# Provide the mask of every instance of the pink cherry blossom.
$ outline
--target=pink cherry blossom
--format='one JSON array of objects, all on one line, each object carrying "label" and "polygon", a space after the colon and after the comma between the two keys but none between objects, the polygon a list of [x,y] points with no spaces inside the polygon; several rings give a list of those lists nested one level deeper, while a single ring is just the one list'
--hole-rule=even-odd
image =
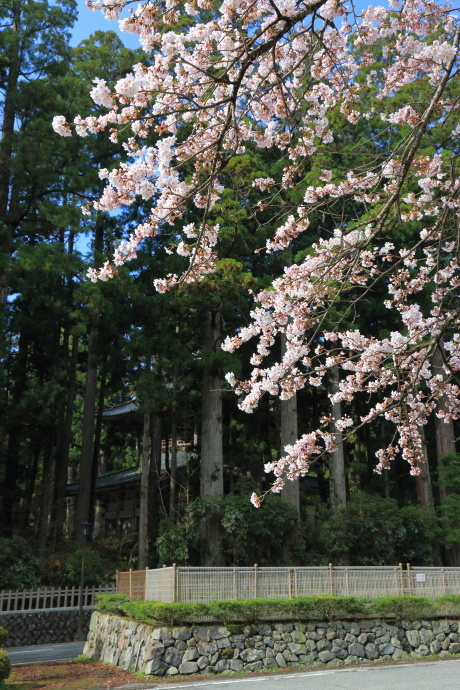
[{"label": "pink cherry blossom", "polygon": [[[272,289],[255,294],[251,322],[223,344],[231,352],[250,340],[254,341],[253,369],[247,381],[238,381],[231,372],[226,378],[240,396],[240,407],[250,413],[265,394],[288,398],[305,386],[319,386],[333,366],[341,369],[339,389],[331,398],[344,403],[345,413],[336,426],[346,435],[381,416],[395,425],[395,439],[377,453],[378,473],[400,452],[416,475],[424,459],[420,430],[443,397],[442,415],[448,420],[460,417],[460,390],[453,377],[460,369],[460,353],[458,291],[460,287],[458,218],[460,214],[458,160],[445,143],[458,137],[458,100],[450,87],[459,50],[459,18],[450,14],[450,6],[434,0],[391,0],[389,9],[371,6],[359,15],[343,0],[258,0],[224,0],[217,5],[209,0],[149,0],[124,17],[126,0],[87,2],[90,9],[120,21],[121,30],[137,34],[144,49],[151,53],[149,64],[134,64],[132,72],[111,86],[97,77],[90,96],[105,112],[68,123],[59,115],[52,120],[55,132],[68,137],[73,127],[80,136],[104,132],[114,141],[121,130],[130,132],[125,148],[131,161],[99,172],[107,187],[93,208],[111,211],[130,204],[139,196],[151,204],[149,215],[117,249],[112,262],[88,273],[90,280],[107,280],[117,272],[116,267],[135,257],[140,241],[155,236],[163,225],[182,223],[184,238],[169,248],[190,261],[183,275],[170,275],[154,281],[158,291],[168,290],[178,283],[199,280],[213,269],[218,255],[220,230],[212,211],[222,195],[227,162],[250,147],[274,149],[284,163],[283,174],[253,179],[251,193],[260,197],[250,210],[256,224],[266,222],[267,209],[274,208],[275,231],[265,247],[269,253],[285,249],[324,212],[337,220],[333,234],[319,237],[305,257],[274,279]],[[335,437],[326,418],[319,428],[306,433],[265,469],[276,476],[272,491],[279,492],[284,480],[304,476],[316,458],[334,449]],[[376,140],[390,142],[376,147],[366,164],[349,170],[338,162],[331,165],[330,152],[341,146],[339,117],[347,128],[371,121]],[[381,339],[360,333],[358,319],[349,327],[361,299],[379,283],[387,290],[383,305],[391,312],[395,330]],[[396,225],[417,222],[424,227],[407,247],[399,248],[391,234]],[[423,138],[435,126],[446,127],[444,149],[428,154]],[[445,377],[433,376],[431,358],[442,337],[445,344]],[[359,396],[365,396],[369,408],[360,421],[352,420],[345,407]],[[286,351],[280,361],[267,360],[280,333],[286,335]],[[344,308],[344,323],[330,323],[331,305]],[[411,99],[407,87],[424,86],[427,99]],[[295,205],[283,200],[294,187],[302,191]],[[193,207],[202,222],[187,223],[185,213]],[[341,211],[352,204],[360,210],[346,220]],[[152,130],[159,136],[154,147],[145,143]],[[258,507],[261,499],[254,494],[251,500]],[[192,171],[184,180],[183,165]],[[176,23],[175,32],[164,28]]]}]

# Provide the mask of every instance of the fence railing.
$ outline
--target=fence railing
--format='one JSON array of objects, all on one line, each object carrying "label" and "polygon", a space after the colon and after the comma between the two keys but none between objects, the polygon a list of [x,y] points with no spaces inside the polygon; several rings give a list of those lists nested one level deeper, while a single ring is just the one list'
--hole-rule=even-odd
[{"label": "fence railing", "polygon": [[82,602],[84,607],[93,606],[96,598],[98,594],[107,593],[112,593],[116,591],[116,585],[109,585],[105,586],[85,586],[81,592],[79,587],[51,588],[43,588],[34,590],[8,591],[0,591],[0,612],[4,612],[27,611],[41,609],[79,608],[80,604],[80,593],[82,596]]},{"label": "fence railing", "polygon": [[132,600],[146,600],[146,572],[155,572],[154,570],[150,571],[146,570],[135,571],[131,570],[123,572],[117,571],[116,576],[116,592],[128,594]]},{"label": "fence railing", "polygon": [[363,567],[353,566],[284,567],[239,567],[233,568],[177,567],[174,563],[173,567],[139,571],[117,572],[116,591],[128,595],[134,600],[154,600],[164,602],[203,602],[263,598],[288,599],[295,597],[329,595],[368,598],[383,596],[411,596],[434,597],[449,594],[460,594],[460,568],[418,567],[408,565]]}]

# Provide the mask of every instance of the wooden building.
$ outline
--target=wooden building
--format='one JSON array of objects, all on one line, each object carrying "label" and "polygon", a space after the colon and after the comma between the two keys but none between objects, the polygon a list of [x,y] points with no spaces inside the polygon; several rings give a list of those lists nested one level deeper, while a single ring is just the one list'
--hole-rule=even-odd
[{"label": "wooden building", "polygon": [[[95,487],[95,522],[93,532],[94,538],[103,534],[125,534],[137,532],[139,528],[141,467],[137,464],[128,468],[109,472],[104,471],[96,478]],[[139,403],[134,399],[104,409],[102,417],[104,424],[110,424],[114,422],[133,423],[139,422]],[[75,520],[75,512],[79,486],[78,481],[67,484],[66,488],[68,525],[73,524]],[[187,466],[191,445],[179,440],[177,446],[176,457],[178,469]],[[171,447],[166,448],[165,442],[163,442],[161,465],[162,476],[167,479],[167,460],[171,455]]]}]

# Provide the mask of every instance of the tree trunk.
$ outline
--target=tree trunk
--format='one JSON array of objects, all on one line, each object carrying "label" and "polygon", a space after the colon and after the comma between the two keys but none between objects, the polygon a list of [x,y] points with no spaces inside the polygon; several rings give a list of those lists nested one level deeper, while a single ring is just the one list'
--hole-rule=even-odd
[{"label": "tree trunk", "polygon": [[14,130],[17,106],[18,88],[20,69],[20,46],[19,37],[21,17],[21,2],[14,2],[12,9],[12,22],[8,30],[13,37],[10,42],[8,61],[8,75],[6,81],[6,89],[3,108],[2,131],[0,145],[0,308],[3,314],[7,301],[9,287],[8,282],[8,267],[13,249],[13,240],[9,214],[9,204],[11,181],[11,168],[13,153]]},{"label": "tree trunk", "polygon": [[177,510],[176,504],[177,498],[177,421],[173,417],[171,433],[171,450],[170,473],[170,482],[169,505],[169,519],[174,523],[176,522]]},{"label": "tree trunk", "polygon": [[169,518],[173,524],[176,522],[177,514],[177,508],[176,504],[177,500],[177,409],[176,405],[177,387],[177,376],[174,374],[173,381],[173,396],[172,415],[171,438],[170,482],[169,501]]},{"label": "tree trunk", "polygon": [[[93,538],[95,539],[104,534],[105,530],[104,519],[105,521],[104,502],[102,497],[95,497],[94,514],[95,516],[94,521]],[[97,459],[97,476],[104,476],[107,472],[108,459],[106,454],[100,447]]]},{"label": "tree trunk", "polygon": [[[67,539],[75,539],[77,531],[76,526],[76,509],[77,501],[75,496],[71,496],[66,503],[66,530],[65,535]],[[74,461],[69,456],[69,462],[67,479],[67,483],[70,484],[75,483],[76,477]]]},{"label": "tree trunk", "polygon": [[96,495],[96,482],[99,475],[100,467],[102,427],[102,419],[104,406],[106,379],[105,374],[100,381],[99,392],[95,426],[93,448],[92,479],[91,484],[90,515],[94,517],[93,530],[93,539],[101,534],[103,530],[103,515],[102,502]]},{"label": "tree trunk", "polygon": [[[454,429],[452,419],[446,422],[435,414],[434,417],[435,427],[437,458],[439,473],[439,493],[441,505],[441,517],[449,523],[447,512],[443,503],[450,494],[453,493],[452,489],[445,483],[443,470],[448,470],[449,466],[449,457],[456,453],[456,449]],[[443,368],[443,358],[444,346],[441,339],[434,354],[432,362],[433,372],[434,375],[440,375],[445,379],[447,378]],[[446,548],[445,554],[446,558],[446,565],[452,567],[456,567],[460,566],[460,544],[457,544],[450,548]],[[446,399],[443,395],[438,401],[438,409],[441,411],[446,411]]]},{"label": "tree trunk", "polygon": [[93,493],[93,460],[94,438],[94,424],[96,407],[97,387],[97,370],[98,358],[95,350],[97,337],[97,328],[93,325],[90,329],[88,341],[88,351],[83,422],[82,443],[78,496],[77,501],[77,528],[78,541],[83,545],[84,538],[81,534],[80,524],[92,522],[90,510],[91,506],[91,497]]},{"label": "tree trunk", "polygon": [[[437,454],[437,460],[440,467],[444,466],[443,456],[447,454],[456,453],[454,429],[452,419],[446,422],[435,414],[434,416]],[[443,342],[441,340],[434,354],[432,362],[433,372],[434,375],[441,375],[445,380],[446,376],[443,369]],[[449,491],[441,479],[439,482],[439,490],[441,503],[447,496]],[[446,411],[446,399],[443,395],[438,402],[438,409],[441,411]]]},{"label": "tree trunk", "polygon": [[151,445],[150,435],[151,437],[151,412],[145,411],[143,419],[142,465],[140,489],[140,506],[139,529],[139,542],[138,569],[144,569],[148,566],[149,552],[149,488],[150,465]]},{"label": "tree trunk", "polygon": [[[100,452],[102,432],[102,419],[104,404],[106,381],[105,373],[101,379],[99,386],[99,390],[97,407],[94,434],[93,447],[91,490],[89,511],[90,519],[93,523],[93,538],[95,537],[94,530],[100,533],[101,523],[102,519],[100,502],[96,497],[96,481],[98,476],[100,463]],[[101,369],[106,361],[105,359]]]},{"label": "tree trunk", "polygon": [[52,444],[50,441],[46,446],[44,451],[42,477],[42,483],[40,497],[40,508],[39,531],[38,539],[39,553],[41,558],[45,556],[50,529],[50,522],[53,491],[53,455]]},{"label": "tree trunk", "polygon": [[59,539],[64,536],[64,528],[66,517],[66,496],[65,492],[68,473],[69,455],[72,431],[73,411],[75,399],[76,387],[76,371],[78,355],[78,337],[74,335],[72,339],[71,364],[71,371],[68,383],[67,399],[66,401],[63,428],[58,430],[58,439],[56,453],[56,492],[55,515],[55,530],[56,538]]},{"label": "tree trunk", "polygon": [[[341,403],[332,403],[332,431],[336,445],[336,449],[330,453],[330,461],[329,465],[330,475],[329,483],[330,493],[330,505],[333,512],[337,512],[346,506],[346,486],[345,463],[343,440],[342,432],[337,428],[336,423],[342,416],[341,407]],[[339,368],[336,366],[330,370],[330,388],[332,395],[339,390]]]},{"label": "tree trunk", "polygon": [[[96,351],[98,336],[98,329],[99,315],[93,308],[90,313],[91,324],[89,328],[88,339],[88,351],[86,377],[81,456],[79,486],[77,501],[77,539],[81,547],[88,539],[81,534],[81,523],[92,523],[92,506],[94,502],[95,477],[94,458],[94,421],[96,408],[98,355]],[[98,212],[94,232],[94,257],[95,265],[100,264],[104,243],[104,218],[102,212]]]},{"label": "tree trunk", "polygon": [[[14,241],[9,204],[11,189],[11,169],[14,147],[14,133],[17,104],[21,54],[19,38],[21,15],[21,2],[15,2],[12,7],[12,20],[7,30],[10,38],[7,59],[8,69],[2,110],[3,114],[1,126],[0,153],[0,360],[7,356],[7,303],[9,291],[9,270],[14,247]],[[18,504],[17,483],[19,464],[19,454],[13,460],[15,467],[10,462],[11,453],[16,453],[20,445],[16,430],[21,427],[19,423],[8,426],[8,399],[5,369],[0,367],[0,427],[0,449],[5,448],[7,454],[5,476],[3,483],[3,500],[0,509],[0,534],[12,535],[13,507]]]},{"label": "tree trunk", "polygon": [[15,373],[10,408],[6,416],[6,428],[8,435],[8,444],[7,442],[5,469],[2,488],[0,495],[2,499],[0,515],[0,532],[5,536],[11,536],[13,532],[14,511],[18,504],[20,499],[18,483],[19,469],[23,433],[23,419],[17,408],[25,392],[27,379],[27,366],[29,343],[28,337],[21,331],[19,337],[18,350],[14,369]]},{"label": "tree trunk", "polygon": [[24,530],[28,527],[32,504],[35,491],[36,480],[38,472],[40,450],[40,446],[37,440],[31,449],[31,459],[27,471],[27,477],[22,506],[22,526]]},{"label": "tree trunk", "polygon": [[418,502],[422,507],[434,512],[435,508],[431,480],[425,437],[424,428],[419,426],[419,431],[421,435],[422,439],[423,454],[425,460],[420,467],[421,473],[416,476],[416,487]]},{"label": "tree trunk", "polygon": [[[210,365],[203,367],[202,404],[201,461],[200,490],[200,497],[205,498],[219,499],[223,494],[223,446],[221,373],[217,367]],[[211,514],[202,520],[200,531],[203,542],[202,565],[221,565],[222,557],[219,551],[219,525],[215,515]],[[221,340],[221,315],[219,310],[211,310],[206,313],[204,335],[204,349],[213,353],[219,352]]]},{"label": "tree trunk", "polygon": [[[294,444],[298,437],[297,400],[297,395],[295,394],[290,399],[281,401],[280,405],[281,415],[281,456],[285,454],[285,446]],[[296,510],[299,515],[300,513],[299,484],[299,479],[291,481],[287,479],[281,493],[281,498],[292,505]],[[281,344],[282,356],[284,356],[286,349],[286,334],[281,334]]]},{"label": "tree trunk", "polygon": [[154,546],[159,534],[159,511],[161,498],[160,493],[161,463],[161,439],[162,441],[161,417],[158,412],[154,412],[151,424],[151,458],[148,483],[149,489],[149,496],[148,500],[149,506],[149,515],[148,528],[150,545]]}]

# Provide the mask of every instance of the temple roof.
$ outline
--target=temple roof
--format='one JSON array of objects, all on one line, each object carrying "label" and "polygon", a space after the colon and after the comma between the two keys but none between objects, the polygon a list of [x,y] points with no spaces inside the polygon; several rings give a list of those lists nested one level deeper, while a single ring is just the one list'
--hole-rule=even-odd
[{"label": "temple roof", "polygon": [[102,418],[105,419],[128,413],[137,411],[140,406],[139,402],[135,398],[131,399],[131,400],[108,407],[104,408],[102,415]]},{"label": "temple roof", "polygon": [[[96,484],[95,488],[96,492],[108,490],[125,485],[135,485],[140,483],[141,475],[141,469],[137,466],[126,469],[110,472],[96,478]],[[75,482],[66,486],[66,495],[75,495],[78,493],[79,483]],[[183,467],[186,463],[186,451],[177,451],[177,467]],[[162,453],[162,463],[161,467],[162,475],[165,471],[165,464],[164,453]]]}]

